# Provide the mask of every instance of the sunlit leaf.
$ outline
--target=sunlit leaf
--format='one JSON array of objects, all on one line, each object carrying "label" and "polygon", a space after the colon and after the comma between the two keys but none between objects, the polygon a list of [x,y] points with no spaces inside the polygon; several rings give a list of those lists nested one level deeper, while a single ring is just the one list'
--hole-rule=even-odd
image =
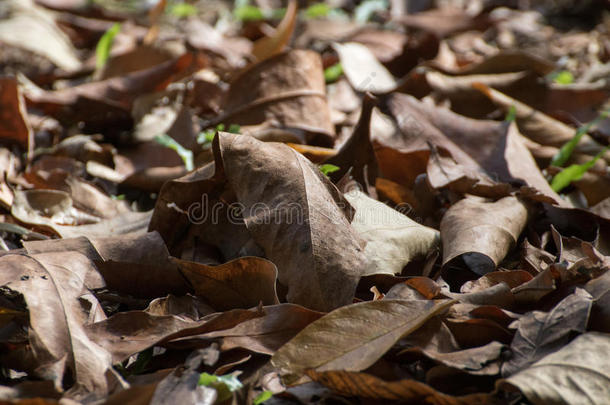
[{"label": "sunlit leaf", "polygon": [[256,396],[253,401],[253,405],[259,405],[270,399],[273,395],[274,394],[270,391],[263,391],[263,392]]},{"label": "sunlit leaf", "polygon": [[610,149],[610,147],[606,147],[595,156],[594,158],[583,164],[574,164],[564,169],[559,173],[554,176],[551,182],[551,186],[554,191],[558,192],[562,190],[566,187],[572,182],[581,179],[586,172],[599,160],[604,153]]}]

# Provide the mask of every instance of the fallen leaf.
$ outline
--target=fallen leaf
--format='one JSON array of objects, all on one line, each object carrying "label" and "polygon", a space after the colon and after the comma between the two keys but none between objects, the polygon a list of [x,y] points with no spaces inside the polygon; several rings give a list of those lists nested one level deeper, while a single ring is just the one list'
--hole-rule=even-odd
[{"label": "fallen leaf", "polygon": [[421,327],[428,319],[450,307],[455,301],[425,301],[377,300],[350,305],[338,309],[315,321],[305,328],[293,339],[275,353],[272,358],[272,364],[282,372],[288,382],[303,375],[308,369],[314,369],[319,372],[330,370],[361,371],[370,366],[384,354],[401,338]]},{"label": "fallen leaf", "polygon": [[[356,213],[351,224],[355,231],[367,242],[364,252],[369,261],[365,274],[369,275],[382,273],[391,274],[399,274],[406,265],[414,258],[425,256],[432,251],[438,248],[440,241],[439,232],[434,229],[426,227],[412,220],[401,212],[393,209],[386,205],[365,195],[359,191],[352,191],[345,194],[345,197],[355,209]],[[398,208],[408,208],[403,206]]]},{"label": "fallen leaf", "polygon": [[490,394],[473,394],[460,397],[455,397],[444,394],[423,383],[408,379],[396,381],[385,381],[370,374],[345,371],[333,371],[317,372],[310,369],[306,374],[315,381],[320,383],[345,396],[353,396],[375,400],[398,401],[404,404],[419,404],[423,403],[438,405],[442,404],[447,405],[501,404],[501,400],[495,398]]},{"label": "fallen leaf", "polygon": [[286,9],[285,15],[273,34],[272,36],[261,38],[253,44],[252,55],[259,61],[267,59],[283,51],[284,48],[289,41],[295,28],[297,18],[298,4],[296,0],[290,0]]},{"label": "fallen leaf", "polygon": [[384,93],[395,89],[397,85],[396,80],[376,58],[374,54],[364,45],[354,42],[341,44],[337,43],[333,45],[338,54],[345,74],[353,88],[358,91],[376,93]]},{"label": "fallen leaf", "polygon": [[592,298],[585,290],[578,289],[574,293],[565,298],[548,313],[533,311],[516,321],[517,331],[511,345],[512,357],[502,365],[502,375],[511,376],[527,368],[535,362],[565,346],[575,333],[581,334],[585,332],[593,303]]},{"label": "fallen leaf", "polygon": [[[509,251],[516,243],[527,222],[528,216],[528,207],[516,197],[506,197],[495,202],[488,201],[473,197],[467,197],[450,207],[444,216],[441,225],[441,236],[443,247],[443,275],[445,279],[455,286],[461,285],[469,279],[473,279],[475,274],[481,276],[494,270]],[[454,269],[452,262],[460,258],[466,266],[473,273],[466,273],[458,267]]]},{"label": "fallen leaf", "polygon": [[610,377],[607,357],[599,355],[610,350],[610,339],[607,334],[592,332],[579,336],[570,343],[553,353],[547,355],[532,365],[507,379],[498,381],[496,386],[504,390],[513,391],[516,387],[533,405],[540,405],[552,403],[565,405],[577,403],[590,405],[604,403],[610,395],[609,383]]},{"label": "fallen leaf", "polygon": [[273,263],[265,259],[254,257],[242,257],[217,266],[208,266],[203,264],[176,259],[172,259],[180,271],[193,287],[195,294],[206,301],[213,307],[220,311],[236,308],[247,308],[254,307],[261,303],[265,305],[271,305],[279,303],[275,290],[275,285],[277,274],[277,269]]}]

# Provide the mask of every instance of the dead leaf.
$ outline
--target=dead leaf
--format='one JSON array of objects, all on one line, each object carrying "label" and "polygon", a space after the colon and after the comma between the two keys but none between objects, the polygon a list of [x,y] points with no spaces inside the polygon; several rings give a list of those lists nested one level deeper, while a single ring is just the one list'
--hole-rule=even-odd
[{"label": "dead leaf", "polygon": [[2,284],[7,291],[13,291],[22,295],[28,308],[30,318],[29,331],[29,341],[36,355],[36,370],[29,370],[42,378],[54,381],[56,389],[61,393],[65,376],[71,375],[75,384],[65,395],[75,399],[91,396],[106,396],[113,383],[122,380],[113,370],[110,354],[87,337],[84,329],[87,322],[87,315],[79,300],[89,286],[84,284],[86,273],[93,271],[91,261],[78,253],[68,254],[45,253],[32,256],[18,255],[7,255],[0,258],[4,272]]},{"label": "dead leaf", "polygon": [[396,80],[376,58],[374,54],[364,45],[354,42],[340,44],[336,42],[333,46],[339,56],[343,70],[350,83],[355,90],[363,92],[380,93],[385,93],[395,89],[397,85]]},{"label": "dead leaf", "polygon": [[336,370],[355,371],[364,370],[375,362],[401,338],[417,329],[433,316],[440,313],[452,305],[455,301],[424,301],[378,300],[355,304],[337,309],[306,327],[292,340],[275,353],[271,360],[273,365],[280,370],[288,382],[293,381],[310,369],[318,371]]},{"label": "dead leaf", "polygon": [[610,350],[610,339],[607,334],[592,332],[581,335],[557,351],[549,354],[527,368],[505,380],[501,380],[496,384],[500,388],[511,391],[517,388],[535,405],[542,405],[550,402],[565,405],[579,403],[590,405],[602,403],[610,396],[609,384],[610,378],[607,357],[599,355]]},{"label": "dead leaf", "polygon": [[[516,243],[527,222],[528,216],[528,207],[516,197],[506,197],[496,202],[492,202],[472,197],[467,197],[449,208],[441,223],[441,235],[443,246],[443,277],[455,286],[461,285],[469,279],[473,279],[475,274],[481,276],[494,270],[509,251]],[[451,262],[459,258],[473,274],[467,274],[458,267],[453,270]]]},{"label": "dead leaf", "polygon": [[[334,130],[331,124],[326,98],[322,66],[319,55],[312,51],[292,50],[272,57],[251,66],[232,80],[223,109],[223,114],[213,122],[240,125],[242,133],[248,133],[265,140],[277,140],[304,143],[314,140],[323,145],[331,145],[334,137]],[[297,71],[294,66],[300,66]]]},{"label": "dead leaf", "polygon": [[[406,265],[414,258],[425,256],[429,253],[438,248],[440,241],[440,234],[434,229],[426,227],[412,220],[401,212],[393,209],[384,204],[369,197],[359,191],[352,191],[345,194],[345,197],[355,209],[356,213],[351,225],[358,234],[367,242],[364,251],[369,261],[366,272],[367,275],[383,273],[388,274],[399,274]],[[398,209],[408,207],[403,206]]]},{"label": "dead leaf", "polygon": [[34,146],[33,132],[29,122],[23,98],[17,85],[17,81],[13,78],[5,77],[0,77],[0,138],[5,142],[13,142],[24,148],[28,153],[30,159]]},{"label": "dead leaf", "polygon": [[272,36],[267,37],[260,39],[253,44],[252,55],[259,61],[267,59],[283,51],[290,39],[295,28],[298,8],[298,4],[296,0],[290,0],[286,9],[285,15],[273,34]]},{"label": "dead leaf", "polygon": [[273,263],[265,259],[254,257],[243,257],[218,266],[208,266],[203,264],[176,259],[172,259],[180,271],[193,287],[195,294],[206,301],[213,307],[220,311],[236,308],[247,308],[254,307],[261,303],[265,305],[271,305],[279,303],[275,290],[275,285],[277,274],[277,269]]},{"label": "dead leaf", "polygon": [[383,400],[398,401],[404,404],[423,404],[448,405],[501,404],[500,400],[489,394],[473,394],[461,397],[455,397],[444,394],[423,383],[408,379],[397,381],[385,381],[369,374],[346,371],[333,371],[317,372],[311,369],[306,374],[315,381],[320,383],[343,395],[367,398],[379,401]]}]

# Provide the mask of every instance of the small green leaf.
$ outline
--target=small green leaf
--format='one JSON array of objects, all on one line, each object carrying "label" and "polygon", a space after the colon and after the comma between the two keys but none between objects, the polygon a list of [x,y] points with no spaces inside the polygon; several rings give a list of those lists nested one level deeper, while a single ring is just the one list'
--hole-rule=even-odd
[{"label": "small green leaf", "polygon": [[330,164],[324,164],[320,166],[319,167],[320,171],[326,176],[328,176],[328,174],[338,171],[340,168],[340,167]]},{"label": "small green leaf", "polygon": [[305,17],[311,19],[319,18],[328,16],[329,12],[331,11],[331,7],[325,3],[314,3],[308,7],[305,11]]},{"label": "small green leaf", "polygon": [[169,14],[179,18],[183,18],[195,15],[197,14],[198,10],[196,7],[190,4],[181,2],[182,3],[178,3],[171,5],[168,9]]},{"label": "small green leaf", "polygon": [[610,149],[610,145],[598,153],[594,158],[587,162],[583,164],[579,165],[575,164],[568,167],[564,169],[559,173],[554,176],[551,182],[551,187],[555,192],[559,192],[570,184],[571,182],[579,180],[596,162],[604,153]]},{"label": "small green leaf", "polygon": [[120,194],[118,195],[111,195],[111,198],[114,200],[125,200],[126,197],[125,194]]},{"label": "small green leaf", "polygon": [[240,21],[256,21],[263,20],[265,17],[263,11],[259,8],[255,6],[249,5],[243,5],[234,9],[233,14],[235,18]]},{"label": "small green leaf", "polygon": [[217,397],[216,402],[219,403],[225,401],[231,397],[233,392],[243,388],[242,384],[236,376],[231,374],[228,375],[218,376],[203,372],[200,376],[199,383],[197,384],[213,388],[217,391]]},{"label": "small green leaf", "polygon": [[227,132],[235,134],[239,134],[241,129],[240,125],[236,124],[231,124],[228,129]]},{"label": "small green leaf", "polygon": [[510,123],[510,122],[514,122],[516,118],[516,107],[513,105],[512,105],[507,113],[504,121]]},{"label": "small green leaf", "polygon": [[569,159],[573,152],[583,135],[587,133],[592,127],[596,125],[604,119],[608,117],[610,111],[604,111],[596,118],[592,121],[579,127],[575,134],[573,138],[561,147],[558,153],[552,158],[551,165],[560,167],[564,165]]},{"label": "small green leaf", "polygon": [[186,169],[189,171],[194,169],[193,155],[192,151],[185,148],[169,136],[166,134],[162,134],[164,135],[159,135],[154,138],[156,142],[177,152],[183,161]]},{"label": "small green leaf", "polygon": [[564,70],[557,73],[552,76],[552,81],[553,79],[554,83],[565,85],[570,84],[574,82],[574,77],[572,73]]},{"label": "small green leaf", "polygon": [[324,76],[326,83],[331,83],[337,80],[343,73],[343,71],[342,66],[340,62],[328,67],[324,70]]},{"label": "small green leaf", "polygon": [[113,42],[115,37],[119,32],[121,28],[121,23],[116,23],[106,31],[97,44],[96,49],[96,69],[99,70],[103,68],[107,61],[109,57]]},{"label": "small green leaf", "polygon": [[273,396],[273,393],[270,391],[264,391],[258,395],[253,401],[253,405],[259,405],[263,403],[269,399]]},{"label": "small green leaf", "polygon": [[354,17],[356,22],[362,23],[366,23],[373,16],[375,12],[380,11],[384,11],[388,9],[389,3],[385,0],[365,0],[356,7],[354,11]]}]

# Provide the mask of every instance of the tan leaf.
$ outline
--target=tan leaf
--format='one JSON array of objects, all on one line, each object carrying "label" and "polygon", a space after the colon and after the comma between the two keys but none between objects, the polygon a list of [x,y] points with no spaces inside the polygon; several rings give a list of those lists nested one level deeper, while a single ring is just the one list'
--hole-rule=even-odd
[{"label": "tan leaf", "polygon": [[610,396],[610,366],[607,356],[599,354],[610,352],[610,337],[606,334],[591,332],[580,336],[567,345],[555,352],[551,353],[529,367],[505,380],[500,380],[496,385],[511,392],[515,387],[521,391],[533,405],[545,405],[551,403],[561,405],[581,404],[586,405],[593,405],[605,403]]},{"label": "tan leaf", "polygon": [[488,201],[473,197],[467,197],[450,207],[441,221],[441,237],[443,244],[443,269],[444,279],[459,285],[470,279],[476,278],[473,274],[460,273],[460,268],[451,269],[450,263],[459,258],[463,260],[469,270],[480,276],[493,271],[508,252],[516,243],[527,222],[528,216],[528,207],[516,197],[506,197],[495,202]]},{"label": "tan leaf", "polygon": [[272,262],[258,257],[242,257],[217,266],[209,266],[202,264],[173,258],[174,262],[193,287],[196,295],[203,299],[216,309],[220,311],[236,308],[247,308],[254,307],[261,303],[265,305],[271,305],[279,303],[275,290],[275,286],[277,274],[277,268]]},{"label": "tan leaf", "polygon": [[286,376],[288,382],[303,375],[309,368],[319,371],[335,370],[358,371],[365,369],[371,365],[390,349],[399,339],[421,327],[427,320],[454,304],[454,300],[437,301],[378,300],[354,304],[337,309],[309,325],[294,338],[274,354],[271,363]]},{"label": "tan leaf", "polygon": [[353,191],[345,194],[345,197],[356,210],[352,225],[355,231],[367,242],[364,252],[369,261],[366,274],[376,274],[380,273],[393,274],[399,274],[406,265],[414,258],[425,256],[439,246],[440,240],[439,232],[434,229],[424,226],[412,220],[402,213],[382,203],[367,196],[359,191]]},{"label": "tan leaf", "polygon": [[253,44],[252,54],[259,62],[283,51],[290,39],[294,30],[297,18],[298,4],[296,0],[290,0],[283,18],[278,26],[272,36],[267,37],[260,39]]}]

